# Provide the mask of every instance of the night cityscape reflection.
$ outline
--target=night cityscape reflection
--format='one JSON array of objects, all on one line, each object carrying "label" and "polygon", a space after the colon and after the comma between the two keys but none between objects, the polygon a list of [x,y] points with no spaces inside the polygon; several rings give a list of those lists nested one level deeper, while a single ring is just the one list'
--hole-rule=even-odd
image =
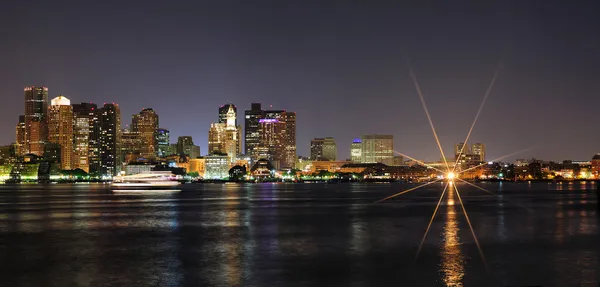
[{"label": "night cityscape reflection", "polygon": [[600,134],[595,132],[599,87],[600,42],[597,12],[600,4],[593,1],[489,1],[477,3],[282,1],[192,1],[98,2],[30,0],[5,3],[0,11],[0,87],[5,100],[0,107],[0,255],[5,260],[0,276],[1,286],[589,286],[600,286]]}]

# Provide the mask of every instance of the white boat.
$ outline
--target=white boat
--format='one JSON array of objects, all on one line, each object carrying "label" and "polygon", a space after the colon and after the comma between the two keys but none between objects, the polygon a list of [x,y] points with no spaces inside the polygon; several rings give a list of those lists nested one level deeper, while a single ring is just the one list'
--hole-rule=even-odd
[{"label": "white boat", "polygon": [[122,176],[117,176],[113,179],[112,186],[117,187],[123,188],[134,187],[157,188],[167,188],[174,187],[180,185],[180,183],[174,175],[169,171],[152,171],[148,172],[139,174]]}]

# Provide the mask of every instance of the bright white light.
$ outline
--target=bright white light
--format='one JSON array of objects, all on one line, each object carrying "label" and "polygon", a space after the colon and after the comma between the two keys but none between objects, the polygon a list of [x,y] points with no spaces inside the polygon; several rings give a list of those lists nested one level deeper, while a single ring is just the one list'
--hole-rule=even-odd
[{"label": "bright white light", "polygon": [[447,178],[449,179],[453,179],[455,178],[455,174],[454,172],[451,172],[447,173]]}]

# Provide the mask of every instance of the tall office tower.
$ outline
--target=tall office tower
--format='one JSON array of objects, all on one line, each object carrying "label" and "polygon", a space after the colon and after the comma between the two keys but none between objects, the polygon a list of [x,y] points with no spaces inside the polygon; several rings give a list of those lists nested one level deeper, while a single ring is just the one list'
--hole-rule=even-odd
[{"label": "tall office tower", "polygon": [[394,158],[393,149],[393,135],[375,135],[365,135],[361,137],[361,161],[364,163],[382,163],[388,165],[393,165]]},{"label": "tall office tower", "polygon": [[169,130],[163,128],[159,128],[157,131],[156,140],[158,149],[157,154],[160,157],[164,157],[170,155],[171,155],[170,146],[170,134]]},{"label": "tall office tower", "polygon": [[263,118],[259,120],[260,127],[258,132],[261,136],[259,146],[254,148],[256,153],[252,154],[254,160],[265,158],[269,159],[274,167],[278,169],[294,167],[296,159],[296,147],[295,130],[296,116],[295,112],[287,112],[283,110],[268,110],[263,112]]},{"label": "tall office tower", "polygon": [[132,120],[132,124],[131,128],[132,132],[138,133],[141,141],[141,146],[140,153],[141,157],[148,159],[153,159],[156,157],[158,149],[158,144],[156,140],[156,136],[158,131],[158,126],[159,120],[158,116],[153,109],[147,108],[142,110],[139,114],[133,115]]},{"label": "tall office tower", "polygon": [[73,118],[73,109],[69,99],[63,96],[59,96],[51,100],[51,104],[48,110],[48,142],[55,143],[60,145],[60,168],[64,170],[72,170],[72,157],[74,152],[73,145],[74,140],[73,135],[73,127],[74,123]]},{"label": "tall office tower", "polygon": [[100,146],[99,150],[100,154],[100,175],[105,176],[116,176],[120,171],[121,166],[120,161],[121,156],[120,151],[121,124],[120,111],[119,106],[113,103],[111,104],[104,104],[100,111],[99,121],[100,125],[100,133],[99,140]]},{"label": "tall office tower", "polygon": [[284,159],[284,163],[283,168],[294,168],[297,157],[296,136],[296,112],[285,112],[284,115],[286,133],[285,144]]},{"label": "tall office tower", "polygon": [[32,86],[24,88],[25,110],[25,136],[24,153],[31,153],[39,156],[43,156],[44,150],[44,145],[47,139],[47,122],[48,96],[48,87],[40,87]]},{"label": "tall office tower", "polygon": [[315,139],[311,140],[310,147],[310,159],[314,161],[319,161],[323,159],[323,148],[324,138],[313,138]]},{"label": "tall office tower", "polygon": [[236,110],[235,106],[231,104],[227,104],[220,108],[219,109],[219,123],[212,123],[209,132],[209,154],[219,153],[222,154],[227,154],[230,162],[234,162],[239,156],[241,152],[241,127],[236,125],[237,121],[236,116]]},{"label": "tall office tower", "polygon": [[25,154],[25,136],[26,130],[25,117],[26,116],[23,115],[19,116],[19,121],[16,127],[16,137],[15,148],[15,152],[17,156],[21,156]]},{"label": "tall office tower", "polygon": [[351,154],[351,161],[354,163],[361,163],[362,161],[362,143],[361,139],[357,138],[358,139],[354,139],[351,145],[350,156]]},{"label": "tall office tower", "polygon": [[471,147],[471,154],[476,156],[480,162],[485,162],[485,145],[482,143],[473,143]]},{"label": "tall office tower", "polygon": [[141,154],[141,150],[143,147],[143,141],[139,133],[135,132],[128,128],[126,128],[121,130],[121,153],[120,151],[121,158],[120,158],[123,164],[127,164],[133,162],[137,162],[138,158],[143,157]]},{"label": "tall office tower", "polygon": [[225,141],[225,132],[226,124],[222,123],[211,123],[208,136],[208,154],[226,154]]},{"label": "tall office tower", "polygon": [[466,146],[465,143],[458,143],[460,144],[456,144],[454,150],[455,158],[456,160],[459,156],[459,154],[463,155],[467,155],[471,153],[467,144]]},{"label": "tall office tower", "polygon": [[327,137],[325,138],[316,138],[311,141],[311,160],[320,161],[332,161],[336,160],[337,156],[337,149],[335,141],[332,137]]},{"label": "tall office tower", "polygon": [[337,147],[335,141],[335,139],[331,137],[327,137],[324,139],[323,146],[323,158],[330,161],[335,161],[337,158]]},{"label": "tall office tower", "polygon": [[78,104],[72,104],[74,121],[73,134],[74,142],[73,169],[79,168],[93,175],[97,175],[100,169],[99,142],[100,129],[98,108],[96,104],[90,103],[82,103]]},{"label": "tall office tower", "polygon": [[259,121],[264,117],[264,112],[261,108],[261,103],[251,103],[251,109],[245,111],[245,136],[244,141],[245,145],[244,150],[246,155],[252,155],[255,160],[256,158],[254,149],[259,146],[261,139],[260,128],[261,126]]}]

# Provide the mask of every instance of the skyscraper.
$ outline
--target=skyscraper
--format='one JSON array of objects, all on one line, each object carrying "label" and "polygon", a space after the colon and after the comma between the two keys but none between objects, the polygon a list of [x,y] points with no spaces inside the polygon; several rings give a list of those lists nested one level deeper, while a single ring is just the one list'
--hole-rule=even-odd
[{"label": "skyscraper", "polygon": [[316,138],[311,141],[311,160],[320,161],[324,160],[327,161],[332,161],[336,160],[337,156],[337,149],[335,141],[332,137],[327,137],[325,138]]},{"label": "skyscraper", "polygon": [[21,156],[25,154],[25,138],[26,130],[25,117],[26,116],[23,115],[19,116],[19,121],[16,127],[16,137],[15,152],[17,156]]},{"label": "skyscraper", "polygon": [[485,162],[485,145],[481,143],[473,143],[471,147],[471,154],[476,156],[480,162]]},{"label": "skyscraper", "polygon": [[72,104],[73,110],[74,123],[73,132],[74,144],[73,167],[74,169],[79,168],[93,175],[97,175],[100,169],[99,142],[100,131],[99,112],[96,104],[90,103]]},{"label": "skyscraper", "polygon": [[286,134],[285,142],[284,161],[284,168],[294,168],[297,157],[296,136],[296,112],[285,112],[284,115]]},{"label": "skyscraper", "polygon": [[259,121],[264,117],[264,112],[261,108],[261,103],[251,103],[251,109],[245,111],[245,136],[244,141],[245,145],[244,150],[246,155],[254,155],[254,149],[259,146],[261,139],[260,129],[260,125]]},{"label": "skyscraper", "polygon": [[24,118],[25,122],[24,153],[31,153],[39,156],[43,156],[44,150],[44,145],[47,139],[47,124],[48,92],[48,87],[42,87],[32,86],[24,88],[25,112]]},{"label": "skyscraper", "polygon": [[351,161],[355,163],[361,163],[362,161],[362,142],[360,138],[356,138],[358,139],[354,139],[351,145],[350,156],[351,154]]},{"label": "skyscraper", "polygon": [[226,154],[225,147],[225,129],[226,125],[222,123],[212,123],[209,129],[208,142],[208,154]]},{"label": "skyscraper", "polygon": [[109,176],[116,176],[120,170],[120,160],[121,156],[120,151],[121,121],[119,105],[113,103],[111,104],[104,104],[100,111],[99,121],[100,123],[100,135],[99,139],[100,145],[99,151],[100,153],[100,175]]},{"label": "skyscraper", "polygon": [[310,159],[314,161],[317,161],[322,160],[323,154],[323,146],[324,138],[313,138],[315,139],[311,140],[310,147]]},{"label": "skyscraper", "polygon": [[48,110],[48,142],[59,144],[60,148],[60,168],[64,170],[68,170],[72,169],[72,156],[74,151],[73,146],[73,109],[68,98],[63,96],[59,96],[51,100],[51,104]]},{"label": "skyscraper", "polygon": [[237,121],[236,116],[236,110],[235,106],[231,104],[227,104],[220,108],[219,109],[219,123],[212,123],[209,132],[209,154],[219,153],[220,154],[227,154],[231,163],[236,161],[241,152],[241,127],[236,125]]},{"label": "skyscraper", "polygon": [[158,126],[159,120],[158,116],[152,108],[145,108],[138,114],[133,115],[132,122],[131,131],[138,134],[141,141],[140,153],[141,157],[148,159],[152,159],[156,157],[158,148],[158,144],[156,140],[156,136],[158,131]]},{"label": "skyscraper", "polygon": [[121,160],[123,164],[127,164],[133,162],[137,162],[138,158],[143,157],[141,154],[141,150],[143,146],[142,140],[139,132],[135,132],[128,128],[126,128],[121,130],[121,150],[120,154],[121,156]]},{"label": "skyscraper", "polygon": [[393,135],[375,135],[365,135],[361,137],[361,163],[382,163],[388,165],[393,165]]},{"label": "skyscraper", "polygon": [[169,130],[163,128],[159,128],[157,132],[156,139],[158,150],[157,155],[160,157],[164,157],[170,155],[171,155],[170,144],[170,134]]},{"label": "skyscraper", "polygon": [[296,143],[295,130],[296,116],[295,112],[287,112],[283,110],[265,110],[259,122],[259,128],[260,140],[259,145],[255,147],[252,156],[255,161],[262,158],[270,160],[273,166],[278,169],[294,167],[296,159]]}]

